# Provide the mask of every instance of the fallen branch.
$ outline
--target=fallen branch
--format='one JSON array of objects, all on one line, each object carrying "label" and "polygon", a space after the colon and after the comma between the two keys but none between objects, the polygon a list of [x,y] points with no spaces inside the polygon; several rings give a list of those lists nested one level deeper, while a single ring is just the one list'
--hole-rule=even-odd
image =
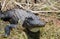
[{"label": "fallen branch", "polygon": [[60,12],[60,10],[58,11],[30,11],[34,13],[46,12],[58,12],[56,13]]},{"label": "fallen branch", "polygon": [[14,3],[24,9],[26,8],[24,7],[19,3],[15,1],[13,1]]},{"label": "fallen branch", "polygon": [[4,1],[3,2],[1,10],[3,10],[5,6],[6,2],[6,0]]}]

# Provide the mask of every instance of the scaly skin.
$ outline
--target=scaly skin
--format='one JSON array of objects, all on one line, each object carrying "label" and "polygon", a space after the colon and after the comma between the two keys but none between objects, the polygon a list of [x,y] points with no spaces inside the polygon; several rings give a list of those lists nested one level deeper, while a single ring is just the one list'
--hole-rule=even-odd
[{"label": "scaly skin", "polygon": [[[5,27],[5,37],[9,36],[10,35],[10,32],[12,28],[15,28],[18,23],[19,20],[21,21],[19,22],[22,26],[26,28],[25,30],[27,30],[27,31],[25,31],[27,33],[27,35],[29,35],[30,37],[32,37],[32,34],[36,35],[34,33],[38,34],[37,33],[40,33],[40,32],[37,32],[41,30],[39,30],[35,32],[30,31],[31,30],[31,28],[36,28],[36,27],[44,27],[44,26],[46,23],[40,20],[39,17],[32,13],[32,12],[29,11],[26,11],[21,9],[12,9],[12,10],[9,10],[4,12],[0,12],[0,18],[1,18],[1,20],[3,20],[3,21],[8,21],[10,24]],[[30,32],[29,34],[28,32]],[[31,35],[29,35],[31,33]],[[29,31],[27,32],[27,31]],[[39,34],[38,35],[39,36]],[[38,29],[38,28],[37,28]],[[34,37],[33,38],[34,38]]]}]

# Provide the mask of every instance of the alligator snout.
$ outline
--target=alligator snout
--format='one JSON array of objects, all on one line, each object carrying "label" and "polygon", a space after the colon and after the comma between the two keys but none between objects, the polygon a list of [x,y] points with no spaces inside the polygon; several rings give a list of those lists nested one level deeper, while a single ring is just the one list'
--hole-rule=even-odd
[{"label": "alligator snout", "polygon": [[37,24],[41,27],[44,27],[46,24],[47,23],[43,21],[39,21],[39,24]]},{"label": "alligator snout", "polygon": [[46,22],[39,20],[32,20],[34,21],[30,21],[30,22],[33,26],[40,27],[44,27],[46,23]]}]

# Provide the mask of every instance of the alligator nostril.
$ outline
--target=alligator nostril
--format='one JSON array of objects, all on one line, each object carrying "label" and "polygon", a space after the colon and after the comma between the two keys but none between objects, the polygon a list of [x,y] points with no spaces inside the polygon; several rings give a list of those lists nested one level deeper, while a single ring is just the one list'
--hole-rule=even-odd
[{"label": "alligator nostril", "polygon": [[40,22],[39,26],[42,27],[44,27],[46,24],[46,22]]}]

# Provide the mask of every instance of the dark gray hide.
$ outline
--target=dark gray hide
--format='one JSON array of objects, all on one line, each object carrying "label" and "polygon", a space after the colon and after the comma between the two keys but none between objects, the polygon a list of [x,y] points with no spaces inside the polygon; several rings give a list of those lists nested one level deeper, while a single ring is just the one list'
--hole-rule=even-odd
[{"label": "dark gray hide", "polygon": [[[23,10],[21,9],[12,9],[14,10],[9,10],[2,13],[0,13],[0,18],[5,21],[9,21],[10,23],[10,25],[7,25],[5,28],[5,34],[6,36],[10,35],[10,31],[13,27],[14,29],[18,23],[19,20],[20,22],[19,23],[24,27],[26,28],[25,32],[27,30],[28,31],[30,32],[28,33],[33,32],[32,33],[36,33],[37,32],[34,32],[30,31],[31,28],[40,27],[44,27],[44,26],[46,23],[40,20],[38,16],[34,15],[32,12]],[[38,29],[37,33],[38,31],[39,31]],[[26,32],[27,33],[29,32]]]}]

